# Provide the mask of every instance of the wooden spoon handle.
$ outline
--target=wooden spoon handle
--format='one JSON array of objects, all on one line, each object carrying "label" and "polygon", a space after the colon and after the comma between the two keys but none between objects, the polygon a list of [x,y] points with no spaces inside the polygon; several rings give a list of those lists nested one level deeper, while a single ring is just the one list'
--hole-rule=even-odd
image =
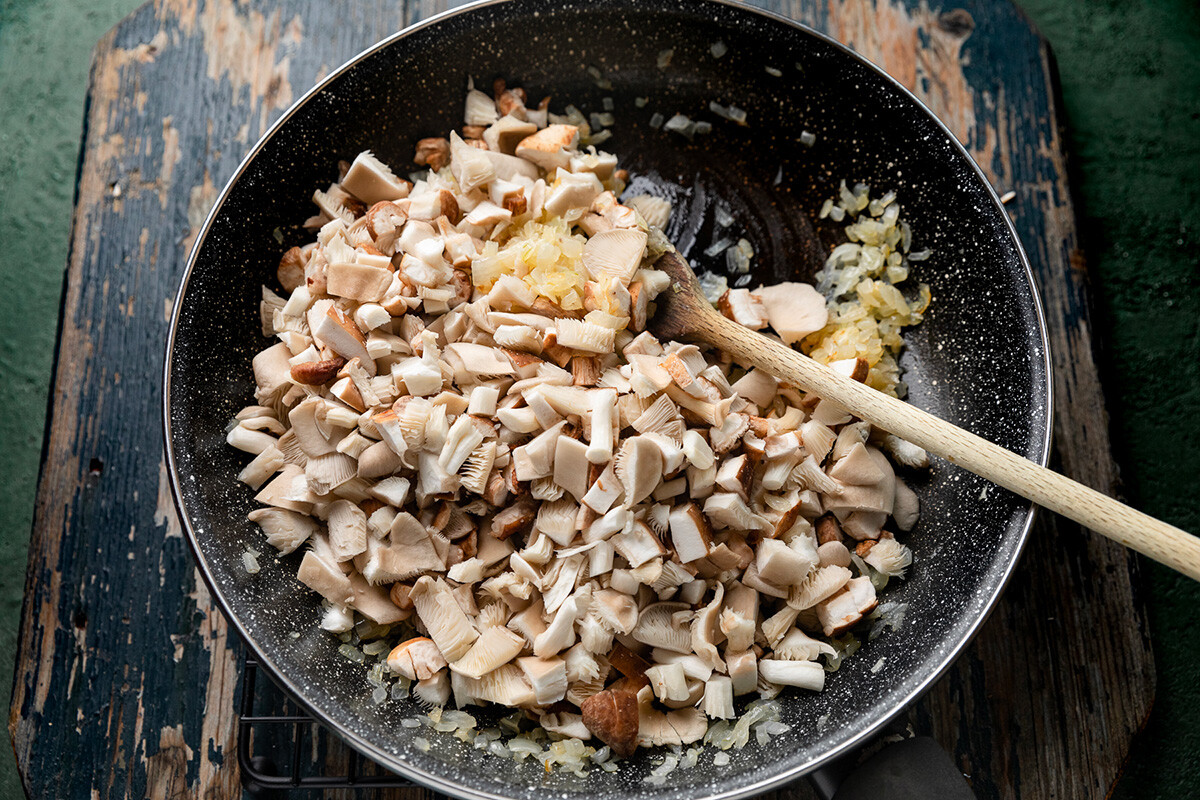
[{"label": "wooden spoon handle", "polygon": [[838,404],[860,418],[999,485],[1180,572],[1200,582],[1200,538],[1147,515],[941,419],[843,375],[770,338],[755,333],[714,311],[692,314],[688,320],[690,338],[701,340],[728,353],[738,362],[759,367],[782,380]]}]

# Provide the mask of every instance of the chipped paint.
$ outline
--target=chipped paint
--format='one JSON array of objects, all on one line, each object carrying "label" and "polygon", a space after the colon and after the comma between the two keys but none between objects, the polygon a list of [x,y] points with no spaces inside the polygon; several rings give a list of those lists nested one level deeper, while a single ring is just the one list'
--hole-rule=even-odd
[{"label": "chipped paint", "polygon": [[[207,75],[212,81],[228,80],[232,85],[235,103],[247,102],[259,106],[259,131],[264,130],[273,110],[286,108],[294,99],[289,77],[291,51],[303,41],[303,25],[299,16],[294,16],[286,23],[281,22],[281,13],[277,8],[268,15],[231,3],[207,2],[199,14],[199,26],[207,59]],[[248,95],[243,100],[243,90],[248,90]]]},{"label": "chipped paint", "polygon": [[159,465],[158,487],[154,517],[154,525],[159,528],[165,528],[164,539],[182,538],[181,526],[176,513],[171,493],[167,469],[164,456]]},{"label": "chipped paint", "polygon": [[197,608],[206,610],[199,631],[200,642],[208,653],[211,666],[205,690],[200,740],[202,744],[201,760],[199,765],[200,787],[221,787],[217,797],[234,797],[240,790],[240,779],[236,758],[231,757],[236,751],[237,731],[235,715],[228,712],[233,706],[239,675],[238,656],[231,648],[228,624],[223,614],[214,607],[207,588],[198,571],[193,571],[192,580],[196,588],[190,596],[195,600]]},{"label": "chipped paint", "polygon": [[182,724],[162,728],[159,735],[158,750],[155,754],[144,758],[146,772],[147,796],[153,798],[179,798],[195,796],[188,788],[187,775],[188,763],[194,756],[184,737]]},{"label": "chipped paint", "polygon": [[162,119],[162,136],[163,148],[159,181],[160,204],[164,210],[167,205],[167,201],[172,185],[172,180],[175,168],[181,157],[179,138],[179,131],[173,126],[173,116],[167,116]]},{"label": "chipped paint", "polygon": [[974,27],[970,14],[961,8],[947,14],[933,9],[923,0],[913,9],[898,0],[875,0],[871,2],[856,0],[830,0],[831,34],[882,68],[907,88],[915,92],[967,147],[971,149],[978,134],[974,103],[974,93],[965,76],[962,50]]},{"label": "chipped paint", "polygon": [[217,188],[212,181],[211,175],[206,169],[202,183],[192,187],[189,193],[189,200],[187,208],[187,217],[189,229],[182,243],[183,254],[190,253],[202,225],[209,212],[216,201],[218,194]]}]

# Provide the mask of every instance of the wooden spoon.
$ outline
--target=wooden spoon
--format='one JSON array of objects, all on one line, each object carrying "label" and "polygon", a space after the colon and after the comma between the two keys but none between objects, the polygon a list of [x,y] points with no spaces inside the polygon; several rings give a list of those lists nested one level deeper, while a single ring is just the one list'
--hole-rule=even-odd
[{"label": "wooden spoon", "polygon": [[1147,515],[900,400],[893,398],[839,373],[780,342],[750,330],[722,315],[703,297],[698,280],[688,264],[675,252],[666,252],[655,265],[672,277],[674,284],[656,298],[657,310],[648,327],[663,340],[699,341],[722,350],[742,364],[755,366],[801,389],[838,404],[857,417],[895,435],[1188,576],[1200,582],[1200,538]]}]

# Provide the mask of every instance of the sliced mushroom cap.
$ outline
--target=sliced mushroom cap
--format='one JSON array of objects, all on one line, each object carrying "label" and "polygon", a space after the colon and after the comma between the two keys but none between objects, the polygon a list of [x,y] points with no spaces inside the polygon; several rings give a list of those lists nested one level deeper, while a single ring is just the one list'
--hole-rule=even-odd
[{"label": "sliced mushroom cap", "polygon": [[920,502],[918,497],[905,481],[897,478],[895,482],[895,496],[892,514],[898,528],[902,531],[911,531],[918,521]]},{"label": "sliced mushroom cap", "polygon": [[693,501],[675,507],[670,514],[669,520],[672,539],[676,554],[682,563],[688,563],[707,556],[712,546],[712,529],[707,517]]},{"label": "sliced mushroom cap", "polygon": [[353,596],[353,588],[349,579],[332,560],[321,556],[312,550],[306,552],[297,573],[298,580],[327,599],[335,606],[344,607],[348,605]]},{"label": "sliced mushroom cap", "polygon": [[568,686],[565,661],[558,657],[543,658],[533,657],[521,657],[517,662],[534,692],[536,702],[543,707],[561,701],[565,696]]},{"label": "sliced mushroom cap", "polygon": [[616,552],[627,560],[633,569],[639,569],[665,556],[668,552],[656,535],[646,524],[636,520],[629,528],[615,535],[611,539]]},{"label": "sliced mushroom cap", "polygon": [[815,420],[808,420],[800,426],[800,434],[802,442],[805,448],[818,464],[824,461],[836,441],[837,435],[832,429],[822,423]]},{"label": "sliced mushroom cap", "polygon": [[334,554],[338,561],[347,561],[366,550],[366,515],[358,506],[347,500],[338,500],[330,505],[328,519],[329,540]]},{"label": "sliced mushroom cap", "polygon": [[448,585],[440,579],[436,581],[426,575],[417,580],[410,592],[418,617],[447,661],[456,661],[464,656],[479,635],[458,603]]},{"label": "sliced mushroom cap", "polygon": [[757,656],[753,650],[737,652],[731,652],[727,650],[725,655],[735,697],[755,691],[758,679]]},{"label": "sliced mushroom cap", "polygon": [[[774,657],[781,660],[800,661],[815,661],[821,654],[835,655],[837,651],[827,643],[810,637],[798,628],[794,628],[787,632],[779,643],[773,650]],[[782,683],[782,681],[771,679],[776,683]]]},{"label": "sliced mushroom cap", "polygon": [[[848,455],[856,444],[865,444],[868,440],[871,433],[871,427],[869,423],[861,422],[857,422],[844,425],[838,433],[831,455],[835,461],[839,461]],[[866,481],[872,483],[879,479]]]},{"label": "sliced mushroom cap", "polygon": [[[844,464],[853,459],[852,465],[840,473],[856,480],[866,480],[872,476],[878,476],[876,482],[866,484],[844,483],[836,494],[825,498],[825,508],[843,517],[846,513],[857,511],[875,512],[887,515],[893,513],[895,498],[895,474],[885,455],[876,448],[856,445],[851,452],[830,470],[830,475],[836,478],[834,474]],[[869,460],[874,469],[869,471],[864,464]]]},{"label": "sliced mushroom cap", "polygon": [[660,602],[649,605],[641,611],[637,624],[632,632],[632,637],[637,641],[651,646],[686,654],[693,653],[690,619],[686,622],[680,621],[679,612],[684,612],[690,616],[691,606],[685,603],[671,602]]},{"label": "sliced mushroom cap", "polygon": [[318,420],[318,412],[323,408],[325,401],[316,396],[306,398],[289,411],[288,416],[292,434],[297,446],[311,459],[336,452],[336,445],[322,427]]},{"label": "sliced mushroom cap", "polygon": [[762,302],[771,326],[787,344],[792,344],[821,329],[827,324],[828,318],[826,299],[809,284],[790,282],[784,282],[768,287],[761,287],[751,293]]},{"label": "sliced mushroom cap", "polygon": [[438,554],[429,532],[414,516],[406,512],[399,512],[392,523],[389,536],[389,549],[394,551],[396,560],[393,565],[403,564],[405,573],[394,580],[403,580],[424,571],[445,569],[445,564]]},{"label": "sliced mushroom cap", "polygon": [[685,674],[682,665],[675,663],[673,664],[657,664],[650,668],[645,673],[656,698],[661,702],[671,702],[686,701],[690,695]]},{"label": "sliced mushroom cap", "polygon": [[417,682],[413,688],[413,692],[417,699],[431,706],[444,706],[448,703],[451,693],[451,685],[448,671],[443,670],[428,678]]},{"label": "sliced mushroom cap", "polygon": [[347,315],[335,306],[330,305],[325,314],[320,316],[320,320],[312,330],[313,336],[341,356],[349,360],[358,358],[369,374],[373,375],[375,370],[375,362],[368,354],[365,344],[366,340],[364,335]]},{"label": "sliced mushroom cap", "polygon": [[788,596],[788,605],[797,610],[805,610],[823,601],[842,589],[851,579],[850,569],[834,565],[821,567],[811,572],[803,582],[793,587]]},{"label": "sliced mushroom cap", "polygon": [[903,577],[907,567],[911,565],[912,559],[911,549],[892,538],[880,538],[862,559],[868,564],[880,572],[891,577]]},{"label": "sliced mushroom cap", "polygon": [[777,539],[765,539],[759,544],[756,559],[759,574],[763,580],[778,586],[799,586],[817,565],[817,559],[814,547],[811,556]]},{"label": "sliced mushroom cap", "polygon": [[572,350],[598,354],[612,353],[615,348],[615,329],[583,320],[564,318],[557,321],[555,325],[556,342],[559,346]]},{"label": "sliced mushroom cap", "polygon": [[624,204],[638,213],[649,226],[664,229],[669,221],[672,205],[668,199],[644,194],[625,199]]},{"label": "sliced mushroom cap", "polygon": [[639,716],[638,744],[645,747],[682,745],[690,744],[700,740],[708,729],[707,719],[701,710],[691,707],[663,713],[643,708]]},{"label": "sliced mushroom cap", "polygon": [[566,124],[552,124],[520,141],[516,146],[515,155],[532,163],[549,172],[568,166],[570,157],[568,151],[574,149],[578,139],[578,127]]},{"label": "sliced mushroom cap", "polygon": [[831,565],[835,565],[848,568],[851,563],[850,553],[847,547],[839,540],[827,541],[818,547],[819,565],[822,567]]},{"label": "sliced mushroom cap", "polygon": [[844,532],[853,538],[860,541],[871,541],[879,538],[882,532],[882,528],[887,519],[887,513],[861,510],[847,514],[842,521],[842,528]]},{"label": "sliced mushroom cap", "polygon": [[748,564],[741,577],[741,582],[751,588],[766,596],[782,599],[786,599],[789,593],[788,589],[770,583],[762,579],[758,572],[757,561],[753,560]]},{"label": "sliced mushroom cap", "polygon": [[[255,501],[262,504],[299,513],[307,520],[311,522],[310,515],[314,504],[306,499],[298,499],[294,496],[293,487],[298,477],[306,489],[303,468],[295,464],[285,463],[280,472],[255,495]],[[288,542],[294,541],[294,537],[287,530],[291,528],[290,522],[288,528],[280,532],[281,538],[278,544],[271,539],[271,533],[264,528],[264,532],[268,534],[268,542],[285,554],[291,552],[305,539],[295,540],[295,546],[285,550]],[[295,529],[294,534],[298,536],[302,532]],[[267,509],[256,509],[253,514]],[[254,516],[250,516],[251,521],[258,521]]]},{"label": "sliced mushroom cap", "polygon": [[496,177],[496,171],[490,159],[480,150],[468,144],[455,132],[450,133],[450,169],[464,194],[492,182]]},{"label": "sliced mushroom cap", "polygon": [[522,636],[504,627],[489,627],[481,633],[467,652],[459,659],[449,663],[450,670],[472,678],[479,678],[488,673],[513,660],[524,649],[525,641]]},{"label": "sliced mushroom cap", "polygon": [[602,589],[593,593],[592,612],[610,632],[623,635],[631,633],[638,622],[639,615],[637,603],[627,595],[611,589]]},{"label": "sliced mushroom cap", "polygon": [[490,151],[514,155],[517,147],[524,139],[537,132],[538,128],[534,123],[523,120],[512,114],[508,114],[498,120],[487,128],[483,134],[483,140],[487,145]]},{"label": "sliced mushroom cap", "polygon": [[569,545],[576,533],[576,521],[579,510],[579,505],[567,496],[555,501],[543,502],[537,513],[537,530],[545,534],[558,545],[565,546]]},{"label": "sliced mushroom cap", "polygon": [[876,591],[866,576],[850,580],[842,591],[816,606],[817,617],[826,636],[837,636],[859,622],[863,616],[871,612],[877,605]]},{"label": "sliced mushroom cap", "polygon": [[591,237],[584,246],[583,255],[583,264],[591,280],[597,280],[604,276],[614,276],[627,286],[639,267],[645,254],[647,239],[647,234],[639,229],[615,229],[599,233]]},{"label": "sliced mushroom cap", "polygon": [[256,354],[252,360],[252,368],[256,385],[255,397],[261,403],[270,404],[282,391],[291,387],[291,366],[290,361],[292,354],[286,344],[280,342]]},{"label": "sliced mushroom cap", "polygon": [[591,738],[592,733],[584,723],[581,715],[568,712],[557,712],[548,714],[544,714],[539,717],[539,723],[544,730],[550,733],[569,738],[574,738],[585,740]]},{"label": "sliced mushroom cap", "polygon": [[364,151],[355,158],[345,176],[340,182],[344,189],[367,205],[371,205],[378,202],[401,199],[407,196],[411,187],[408,181],[397,177],[390,168],[373,155],[370,151]]},{"label": "sliced mushroom cap", "polygon": [[705,499],[703,510],[708,519],[719,528],[727,528],[743,531],[758,531],[769,532],[774,528],[767,519],[753,512],[739,494],[727,492],[718,492]]},{"label": "sliced mushroom cap", "polygon": [[584,700],[581,705],[582,720],[589,731],[611,748],[614,754],[624,759],[633,754],[639,742],[640,715],[638,701],[634,692],[612,688],[599,692]]},{"label": "sliced mushroom cap", "polygon": [[[330,295],[347,298],[362,303],[374,303],[383,299],[392,282],[393,274],[390,270],[364,264],[341,262],[330,263],[327,269],[327,290]],[[323,380],[307,380],[303,382],[321,384]]]},{"label": "sliced mushroom cap", "polygon": [[429,679],[447,666],[446,660],[432,640],[426,637],[416,637],[400,643],[388,654],[387,665],[392,672],[404,676],[410,680],[416,681]]},{"label": "sliced mushroom cap", "polygon": [[571,174],[560,171],[544,203],[544,211],[554,216],[570,218],[572,211],[577,215],[587,210],[604,188],[600,181],[594,174],[588,173]]},{"label": "sliced mushroom cap", "polygon": [[765,306],[760,297],[751,294],[747,289],[742,288],[728,289],[719,299],[718,307],[722,314],[732,320],[752,330],[760,330],[768,326],[769,320]]},{"label": "sliced mushroom cap", "polygon": [[510,707],[519,707],[530,706],[534,701],[534,693],[519,667],[509,662],[477,679],[450,670],[451,687],[458,705],[478,704],[482,701]]},{"label": "sliced mushroom cap", "polygon": [[[357,465],[357,475],[361,478],[376,478],[393,474],[402,464],[400,457],[384,442],[375,442],[366,448],[358,458]],[[403,502],[394,505],[404,505]]]},{"label": "sliced mushroom cap", "polygon": [[557,441],[554,458],[553,475],[554,483],[569,492],[578,501],[584,497],[589,487],[587,482],[589,465],[587,456],[588,448],[586,444],[567,436],[560,436]]},{"label": "sliced mushroom cap", "polygon": [[282,556],[294,551],[320,529],[317,523],[309,516],[282,508],[259,508],[248,513],[248,519],[260,526],[267,538],[267,542],[278,550]]},{"label": "sliced mushroom cap", "polygon": [[[883,480],[885,476],[876,459],[872,457],[861,439],[852,444],[829,471],[830,476],[841,483],[859,486],[872,486]],[[841,443],[842,438],[840,434],[833,450],[837,459],[837,444]],[[850,425],[842,430],[854,430]]]},{"label": "sliced mushroom cap", "polygon": [[634,436],[626,439],[617,453],[614,464],[617,476],[625,492],[625,503],[630,506],[636,505],[651,495],[662,479],[662,453],[656,443],[644,436]]},{"label": "sliced mushroom cap", "polygon": [[697,613],[691,627],[693,649],[697,656],[708,666],[720,671],[725,671],[725,664],[718,653],[717,646],[724,638],[719,624],[720,615],[725,592],[725,586],[718,582],[715,587],[713,600]]}]

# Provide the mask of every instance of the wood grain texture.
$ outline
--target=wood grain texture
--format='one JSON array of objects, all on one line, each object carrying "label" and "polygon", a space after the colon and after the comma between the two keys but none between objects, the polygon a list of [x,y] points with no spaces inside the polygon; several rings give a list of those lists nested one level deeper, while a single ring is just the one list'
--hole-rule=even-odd
[{"label": "wood grain texture", "polygon": [[[113,30],[98,44],[92,69],[49,426],[34,524],[10,727],[25,787],[32,797],[239,797],[234,714],[241,651],[193,568],[167,490],[158,425],[161,357],[171,303],[191,243],[219,189],[258,134],[309,86],[366,45],[443,7],[445,3],[360,0],[332,5],[289,0],[156,0]],[[1153,667],[1132,557],[1119,547],[1043,516],[1010,589],[975,643],[907,717],[914,731],[934,734],[954,755],[982,798],[1099,797],[1111,787],[1153,697]],[[1011,211],[1034,266],[1051,326],[1058,408],[1056,434],[1062,471],[1105,492],[1116,488],[1103,403],[1095,369],[1086,272],[1078,255],[1049,52],[1009,3],[926,4],[896,0],[797,0],[767,5],[848,42],[916,91],[973,152],[998,189],[1017,192]],[[345,767],[346,749],[323,733],[304,751],[314,763]],[[417,798],[421,790],[401,790],[379,796]],[[777,795],[811,797],[800,784]]]}]

